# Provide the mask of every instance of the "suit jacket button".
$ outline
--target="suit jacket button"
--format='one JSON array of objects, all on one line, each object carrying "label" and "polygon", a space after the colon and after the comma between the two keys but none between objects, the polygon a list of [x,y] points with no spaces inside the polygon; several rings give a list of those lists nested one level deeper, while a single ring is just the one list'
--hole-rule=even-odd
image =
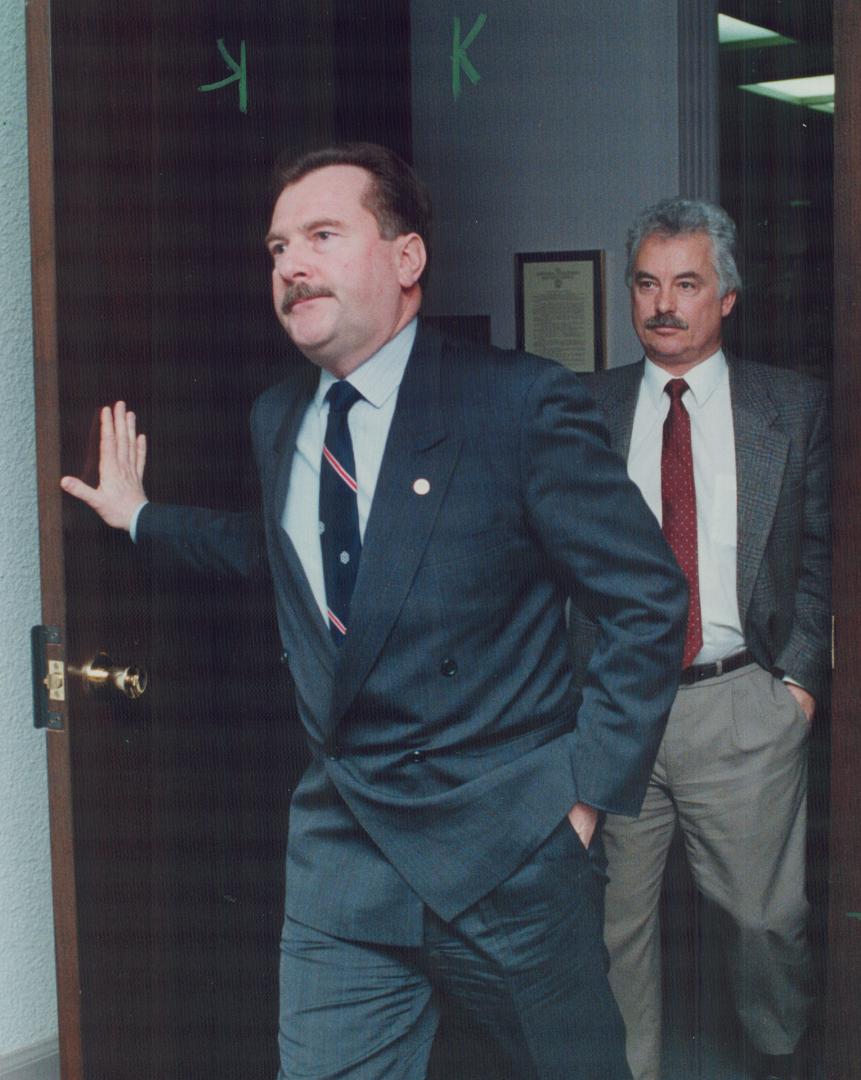
[{"label": "suit jacket button", "polygon": [[457,664],[452,658],[445,658],[442,662],[440,668],[441,674],[446,677],[451,677],[455,675],[458,669]]},{"label": "suit jacket button", "polygon": [[286,666],[289,662],[289,655],[286,651],[282,651],[280,657],[280,661],[281,665]]},{"label": "suit jacket button", "polygon": [[421,763],[425,761],[425,753],[420,750],[413,750],[410,756],[413,763]]},{"label": "suit jacket button", "polygon": [[327,746],[326,751],[326,755],[329,760],[333,760],[335,761],[340,759],[342,751],[340,746],[335,743]]}]

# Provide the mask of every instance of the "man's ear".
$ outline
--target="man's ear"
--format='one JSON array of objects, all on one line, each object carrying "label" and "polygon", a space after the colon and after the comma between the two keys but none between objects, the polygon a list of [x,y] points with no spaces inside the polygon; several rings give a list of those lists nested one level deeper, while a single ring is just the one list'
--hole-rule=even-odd
[{"label": "man's ear", "polygon": [[730,314],[734,307],[737,299],[738,294],[736,290],[731,290],[724,295],[721,299],[721,314],[724,318]]},{"label": "man's ear", "polygon": [[398,270],[399,282],[403,288],[410,288],[417,283],[423,272],[427,262],[427,254],[424,242],[417,233],[410,233],[399,237]]}]

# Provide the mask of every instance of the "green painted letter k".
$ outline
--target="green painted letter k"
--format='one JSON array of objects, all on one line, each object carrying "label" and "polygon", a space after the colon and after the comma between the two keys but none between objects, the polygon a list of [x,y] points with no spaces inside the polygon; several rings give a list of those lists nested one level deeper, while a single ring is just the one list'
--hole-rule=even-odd
[{"label": "green painted letter k", "polygon": [[454,18],[452,58],[452,86],[453,96],[456,101],[461,93],[461,70],[465,73],[469,80],[474,86],[480,79],[480,75],[467,56],[467,50],[481,31],[487,19],[487,15],[482,13],[477,18],[465,39],[461,40],[461,23],[458,17]]}]

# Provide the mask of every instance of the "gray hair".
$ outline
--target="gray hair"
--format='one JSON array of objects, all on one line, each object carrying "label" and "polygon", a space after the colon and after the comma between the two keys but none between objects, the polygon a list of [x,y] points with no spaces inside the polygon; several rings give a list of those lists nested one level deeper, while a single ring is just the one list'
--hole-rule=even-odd
[{"label": "gray hair", "polygon": [[712,241],[713,265],[718,278],[721,298],[731,291],[741,291],[741,279],[735,260],[736,225],[721,207],[703,200],[693,200],[677,197],[663,200],[641,212],[628,231],[626,248],[627,252],[626,283],[630,288],[633,280],[633,269],[639,249],[644,239],[654,234],[670,238],[681,234],[706,233]]}]

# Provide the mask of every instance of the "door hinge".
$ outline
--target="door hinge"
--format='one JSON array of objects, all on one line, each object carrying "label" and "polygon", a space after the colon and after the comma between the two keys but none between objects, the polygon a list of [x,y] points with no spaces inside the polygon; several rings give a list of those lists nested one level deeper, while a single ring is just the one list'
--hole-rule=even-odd
[{"label": "door hinge", "polygon": [[53,730],[63,730],[65,726],[65,704],[66,698],[65,675],[65,664],[59,627],[37,625],[32,628],[31,635],[34,724],[35,728],[47,728]]}]

